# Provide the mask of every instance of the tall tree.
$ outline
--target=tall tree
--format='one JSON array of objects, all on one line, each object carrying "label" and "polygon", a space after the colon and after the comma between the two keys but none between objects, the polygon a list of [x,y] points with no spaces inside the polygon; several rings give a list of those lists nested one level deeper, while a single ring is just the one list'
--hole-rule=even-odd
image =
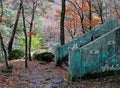
[{"label": "tall tree", "polygon": [[66,5],[65,7],[66,0],[62,0],[62,6],[61,15],[60,28],[60,42],[62,46],[65,42],[64,27],[64,23],[65,17],[65,9]]},{"label": "tall tree", "polygon": [[20,3],[19,8],[17,14],[16,19],[12,33],[10,39],[8,46],[8,55],[12,50],[14,39],[16,32],[18,24],[21,11],[23,2],[23,0],[20,0]]},{"label": "tall tree", "polygon": [[91,4],[91,0],[87,0],[89,7],[89,17],[88,15],[89,21],[90,26],[89,24],[89,30],[93,29],[92,28],[92,11]]},{"label": "tall tree", "polygon": [[7,54],[4,43],[3,44],[3,39],[1,31],[0,33],[0,40],[2,49],[4,53],[5,59],[5,63],[7,68],[9,69],[8,58]]},{"label": "tall tree", "polygon": [[28,44],[27,39],[28,41],[27,36],[26,25],[24,12],[24,6],[22,4],[22,12],[23,24],[23,29],[25,37],[25,67],[28,68],[27,59],[28,61],[28,55],[27,52],[28,54],[27,48],[28,50]]},{"label": "tall tree", "polygon": [[[82,32],[85,33],[84,20],[85,17],[84,16],[85,9],[84,11],[85,7],[86,9],[85,3],[86,1],[81,0],[75,1],[77,0],[72,1],[74,0],[68,0],[68,1],[72,6],[74,9],[73,10],[73,14],[77,14],[79,17],[80,22],[81,24]],[[68,6],[68,8],[69,8],[69,7]],[[74,17],[73,16],[73,18],[74,18]]]},{"label": "tall tree", "polygon": [[[80,35],[81,33],[85,33],[87,31],[92,30],[90,29],[98,24],[100,24],[99,18],[100,19],[97,15],[95,15],[91,14],[96,12],[92,10],[94,10],[92,4],[92,0],[67,0],[68,2],[68,4],[66,6],[66,17],[69,17],[65,19],[68,19],[64,21],[66,21],[67,28],[68,32],[69,32],[70,29],[70,36],[71,34],[71,28],[74,35],[75,32],[77,33],[75,35]],[[75,27],[74,29],[71,27],[70,26],[75,24],[79,26],[73,26]],[[75,21],[72,19],[79,20],[74,22],[72,21]],[[74,23],[68,24],[71,22],[72,22]],[[80,29],[78,30],[76,31],[76,29]],[[69,28],[69,29],[68,31],[68,26]]]},{"label": "tall tree", "polygon": [[101,19],[101,20],[102,25],[104,21],[103,18],[103,1],[99,0],[97,0],[99,10],[99,14],[97,15],[99,15]]},{"label": "tall tree", "polygon": [[[7,53],[5,47],[4,42],[3,44],[3,39],[1,31],[0,32],[0,37],[1,47],[4,53],[5,59],[5,63],[7,68],[9,68],[8,59]],[[0,24],[2,22],[3,12],[3,5],[2,0],[0,0],[0,5],[1,11],[0,20]]]},{"label": "tall tree", "polygon": [[0,0],[0,4],[1,12],[0,18],[0,22],[2,22],[3,10],[3,5],[2,0]]},{"label": "tall tree", "polygon": [[31,57],[31,44],[32,40],[31,42],[32,38],[32,35],[31,35],[33,27],[34,17],[35,19],[35,13],[37,6],[37,4],[38,0],[33,0],[32,3],[32,13],[31,20],[29,24],[30,24],[29,37],[29,60],[31,61],[32,60]]},{"label": "tall tree", "polygon": [[[70,36],[73,37],[75,35],[79,36],[80,35],[90,30],[91,30],[91,28],[96,26],[97,25],[101,23],[100,17],[97,15],[96,14],[95,10],[93,8],[92,4],[92,0],[67,0],[66,9],[65,16],[66,14],[65,19],[65,27]],[[58,14],[54,15],[57,17],[55,18],[60,17],[60,11],[58,10],[55,12]]]}]

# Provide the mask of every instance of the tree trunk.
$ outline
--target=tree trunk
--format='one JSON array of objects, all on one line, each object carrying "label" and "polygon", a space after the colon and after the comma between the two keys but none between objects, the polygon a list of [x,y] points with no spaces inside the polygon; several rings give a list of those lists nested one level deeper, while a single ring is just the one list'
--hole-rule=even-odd
[{"label": "tree trunk", "polygon": [[82,29],[83,35],[85,32],[85,30],[83,22],[84,20],[83,9],[82,12],[80,16]]},{"label": "tree trunk", "polygon": [[60,42],[62,46],[65,42],[65,38],[64,29],[64,25],[65,13],[65,4],[66,0],[62,0],[62,8],[61,15],[60,28]]},{"label": "tree trunk", "polygon": [[[38,1],[34,2],[33,3],[32,15],[30,24],[30,28],[29,32],[32,32],[33,24],[35,13],[35,11],[37,6],[37,2]],[[29,61],[33,60],[31,58],[31,47],[32,37],[33,36],[29,35]]]},{"label": "tree trunk", "polygon": [[89,25],[90,23],[89,30],[93,29],[92,28],[92,25],[91,20],[92,22],[92,18],[91,5],[91,0],[88,0],[89,10]]},{"label": "tree trunk", "polygon": [[102,5],[102,1],[97,0],[97,2],[99,10],[99,15],[101,19],[101,24],[105,23],[104,22],[103,17],[103,11],[102,7],[103,9]]},{"label": "tree trunk", "polygon": [[103,19],[103,15],[102,8],[100,8],[100,12],[101,24],[103,24],[104,23]]},{"label": "tree trunk", "polygon": [[1,10],[0,21],[1,22],[2,22],[3,10],[3,5],[2,0],[0,0],[0,4]]},{"label": "tree trunk", "polygon": [[4,53],[5,58],[5,62],[7,69],[9,69],[8,58],[6,50],[3,42],[3,38],[1,34],[1,31],[0,33],[0,37],[1,47]]},{"label": "tree trunk", "polygon": [[[83,35],[85,32],[85,30],[83,22],[84,20],[84,16],[83,11],[84,13],[83,9],[84,5],[83,4],[84,4],[83,0],[82,0],[82,10],[81,7],[80,8],[79,3],[75,3],[75,5],[72,1],[68,0],[77,10],[79,5],[79,9],[81,9],[81,12],[77,11],[78,16],[79,15],[81,23]],[[76,4],[77,4],[77,5],[76,6]]]},{"label": "tree trunk", "polygon": [[23,0],[20,0],[20,5],[18,10],[16,19],[12,33],[10,39],[8,46],[8,53],[9,55],[12,50],[12,48],[13,44],[16,31],[19,19],[22,7]]},{"label": "tree trunk", "polygon": [[23,29],[25,37],[25,68],[28,68],[28,64],[27,63],[28,57],[27,52],[28,46],[27,37],[26,26],[24,13],[24,7],[22,5],[22,11],[23,23],[23,27],[24,25]]},{"label": "tree trunk", "polygon": [[[0,31],[0,36],[1,48],[3,51],[5,58],[5,62],[7,69],[9,69],[8,58],[7,54],[4,43],[3,42],[3,38],[1,33]],[[1,10],[0,22],[2,22],[3,10],[3,5],[2,0],[0,0],[0,4]]]}]

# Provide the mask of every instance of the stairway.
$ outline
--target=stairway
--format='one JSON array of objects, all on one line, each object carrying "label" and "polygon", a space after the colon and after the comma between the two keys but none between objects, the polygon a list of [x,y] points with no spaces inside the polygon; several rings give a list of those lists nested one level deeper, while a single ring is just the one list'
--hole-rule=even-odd
[{"label": "stairway", "polygon": [[[95,28],[95,29],[88,32],[77,38],[76,38],[72,41],[62,46],[60,46],[56,47],[55,54],[55,64],[56,66],[66,59],[67,55],[68,57],[68,64],[69,62],[68,71],[69,73],[72,78],[80,78],[84,76],[85,74],[90,73],[98,72],[102,72],[106,70],[112,69],[114,68],[115,70],[119,69],[120,64],[117,64],[115,63],[119,61],[119,57],[120,57],[117,52],[120,51],[120,27],[117,27],[117,23],[115,18],[111,18],[103,24]],[[94,39],[90,39],[94,37]]]}]

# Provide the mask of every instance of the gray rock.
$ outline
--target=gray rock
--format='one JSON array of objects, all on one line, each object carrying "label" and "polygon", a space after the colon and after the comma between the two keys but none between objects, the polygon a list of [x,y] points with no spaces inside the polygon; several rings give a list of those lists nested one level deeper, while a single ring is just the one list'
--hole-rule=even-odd
[{"label": "gray rock", "polygon": [[46,72],[52,72],[52,69],[47,69]]},{"label": "gray rock", "polygon": [[46,81],[43,79],[32,79],[31,78],[30,83],[44,83]]},{"label": "gray rock", "polygon": [[33,85],[29,85],[28,88],[42,88],[43,85],[37,84],[31,84]]},{"label": "gray rock", "polygon": [[63,88],[58,86],[60,85],[58,85],[54,84],[52,88]]},{"label": "gray rock", "polygon": [[55,77],[52,79],[51,80],[54,84],[58,84],[64,81],[63,78],[59,77]]},{"label": "gray rock", "polygon": [[47,81],[52,79],[54,77],[50,76],[46,76],[45,79]]},{"label": "gray rock", "polygon": [[33,78],[35,79],[39,79],[44,78],[43,75],[39,74],[40,75],[37,75]]},{"label": "gray rock", "polygon": [[38,74],[40,72],[37,70],[30,70],[29,73],[31,75]]},{"label": "gray rock", "polygon": [[20,82],[20,84],[19,82],[15,88],[26,88],[27,86],[27,82]]},{"label": "gray rock", "polygon": [[44,77],[41,75],[37,75],[31,79],[30,82],[33,83],[44,83],[45,81]]},{"label": "gray rock", "polygon": [[46,84],[43,88],[52,88],[54,87],[50,84]]},{"label": "gray rock", "polygon": [[18,75],[19,79],[23,81],[27,81],[28,79],[28,74],[21,73],[19,74]]},{"label": "gray rock", "polygon": [[63,83],[60,88],[67,88],[69,86],[69,82],[63,82]]}]

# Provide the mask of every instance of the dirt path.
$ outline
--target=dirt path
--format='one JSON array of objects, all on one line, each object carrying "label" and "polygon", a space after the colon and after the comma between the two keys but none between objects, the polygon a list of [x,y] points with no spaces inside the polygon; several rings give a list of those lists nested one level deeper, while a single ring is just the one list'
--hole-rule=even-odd
[{"label": "dirt path", "polygon": [[80,82],[72,82],[68,81],[68,74],[67,70],[64,69],[59,67],[54,67],[54,63],[52,62],[48,64],[42,65],[37,61],[33,61],[29,62],[29,68],[27,69],[24,68],[24,60],[15,61],[17,60],[9,62],[12,63],[14,66],[13,72],[10,74],[6,74],[0,73],[0,88],[120,88],[120,77],[115,77],[100,79],[89,80],[85,80]]}]

